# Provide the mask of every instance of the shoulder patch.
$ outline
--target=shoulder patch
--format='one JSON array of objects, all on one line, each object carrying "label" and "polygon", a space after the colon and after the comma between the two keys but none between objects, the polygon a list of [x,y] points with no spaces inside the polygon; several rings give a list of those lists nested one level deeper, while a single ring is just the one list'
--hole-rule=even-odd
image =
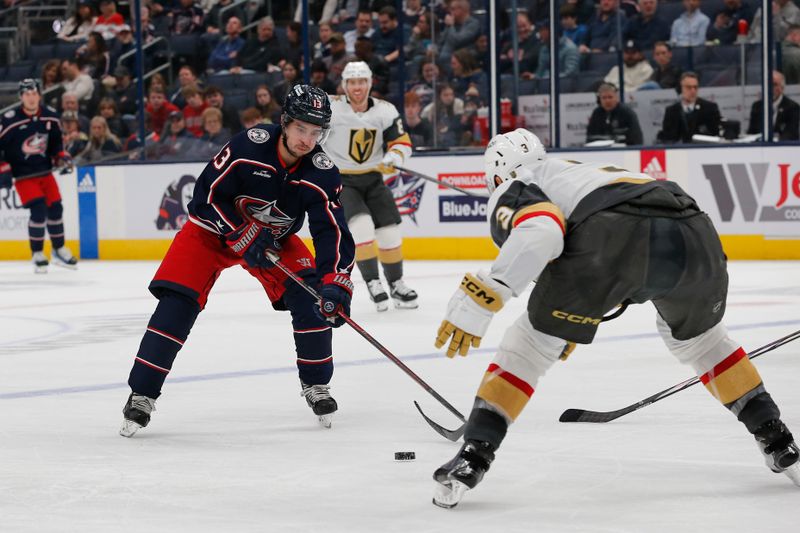
[{"label": "shoulder patch", "polygon": [[323,152],[319,152],[312,157],[312,162],[314,166],[322,170],[325,170],[333,168],[334,164],[328,155]]},{"label": "shoulder patch", "polygon": [[264,143],[270,138],[270,134],[266,130],[259,128],[252,128],[247,131],[247,135],[250,140],[255,143],[260,144]]},{"label": "shoulder patch", "polygon": [[12,109],[12,110],[7,111],[4,115],[4,117],[9,118],[13,118],[15,115],[15,110]]}]

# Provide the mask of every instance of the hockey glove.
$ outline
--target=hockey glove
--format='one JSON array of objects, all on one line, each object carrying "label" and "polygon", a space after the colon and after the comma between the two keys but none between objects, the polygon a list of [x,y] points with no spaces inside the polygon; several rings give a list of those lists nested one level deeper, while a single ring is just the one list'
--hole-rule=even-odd
[{"label": "hockey glove", "polygon": [[265,228],[260,226],[254,222],[244,224],[232,232],[226,235],[226,241],[228,246],[238,255],[252,268],[269,268],[274,265],[268,258],[265,253],[268,249],[273,250],[280,250],[280,246],[275,240],[271,233]]},{"label": "hockey glove", "polygon": [[56,158],[55,166],[60,168],[60,174],[66,174],[71,173],[74,169],[74,161],[70,153],[66,151],[61,151]]},{"label": "hockey glove", "polygon": [[470,346],[478,348],[493,316],[512,295],[511,289],[493,279],[486,272],[480,272],[475,276],[467,273],[463,279],[459,288],[449,301],[446,316],[438,330],[435,346],[441,349],[452,336],[447,351],[447,356],[452,358],[457,352],[462,356],[466,356]]},{"label": "hockey glove", "polygon": [[345,315],[349,316],[350,312],[350,306],[354,285],[347,274],[339,273],[330,273],[323,276],[322,283],[319,290],[320,298],[319,305],[314,307],[315,313],[324,321],[328,322],[334,327],[338,327],[345,323],[343,318],[339,315],[340,310]]},{"label": "hockey glove", "polygon": [[385,154],[378,167],[379,171],[383,174],[393,174],[396,172],[395,167],[404,164],[404,156],[399,152],[395,150],[388,150]]},{"label": "hockey glove", "polygon": [[10,165],[8,163],[2,162],[0,165],[0,189],[11,188],[13,184],[13,178]]}]

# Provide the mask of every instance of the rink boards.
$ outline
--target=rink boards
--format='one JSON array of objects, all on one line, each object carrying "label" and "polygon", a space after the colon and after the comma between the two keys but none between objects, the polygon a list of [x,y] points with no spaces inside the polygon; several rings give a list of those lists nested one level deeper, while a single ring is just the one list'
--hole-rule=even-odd
[{"label": "rink boards", "polygon": [[[668,177],[683,186],[711,217],[722,237],[726,252],[731,259],[800,259],[800,156],[796,147],[784,146],[762,147],[721,146],[712,148],[559,152],[551,157],[588,161],[601,161],[633,171],[641,171],[662,179]],[[66,238],[84,258],[117,259],[157,259],[163,256],[175,232],[186,222],[186,204],[191,197],[194,181],[205,165],[177,163],[173,164],[142,164],[80,168],[76,173],[58,177],[64,202]],[[487,235],[485,198],[464,195],[410,174],[403,173],[387,179],[403,217],[404,255],[410,259],[492,259],[497,252]],[[485,196],[481,155],[414,156],[406,167]],[[0,190],[0,259],[28,259],[27,214],[14,191]]]}]

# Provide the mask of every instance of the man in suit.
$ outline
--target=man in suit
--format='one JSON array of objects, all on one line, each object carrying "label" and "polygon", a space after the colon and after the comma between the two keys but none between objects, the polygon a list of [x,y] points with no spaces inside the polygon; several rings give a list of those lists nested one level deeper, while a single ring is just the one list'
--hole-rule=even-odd
[{"label": "man in suit", "polygon": [[[788,97],[784,95],[785,77],[781,72],[773,71],[773,100],[772,104],[773,114],[773,134],[775,139],[779,141],[789,141],[800,140],[800,105]],[[763,111],[763,99],[753,103],[750,114],[748,134],[762,133]]]},{"label": "man in suit", "polygon": [[661,132],[659,134],[659,141],[666,143],[692,143],[692,135],[699,134],[713,136],[719,136],[721,116],[718,107],[715,103],[698,97],[699,79],[696,73],[688,71],[680,76],[679,101],[669,106],[665,110]]}]

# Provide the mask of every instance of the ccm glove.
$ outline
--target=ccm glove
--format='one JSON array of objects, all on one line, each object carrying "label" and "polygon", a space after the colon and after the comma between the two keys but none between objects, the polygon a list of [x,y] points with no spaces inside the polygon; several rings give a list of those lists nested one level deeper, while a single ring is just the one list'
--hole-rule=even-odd
[{"label": "ccm glove", "polygon": [[380,172],[383,174],[394,174],[396,166],[401,166],[404,162],[404,156],[399,152],[395,150],[388,150],[385,154],[378,167]]},{"label": "ccm glove", "polygon": [[74,161],[70,153],[66,151],[62,151],[57,155],[55,163],[56,167],[61,167],[60,174],[66,174],[71,173],[74,169]]},{"label": "ccm glove", "polygon": [[462,356],[466,356],[470,347],[479,347],[482,338],[485,334],[493,316],[512,295],[511,289],[499,282],[493,279],[486,272],[480,272],[476,275],[467,273],[463,279],[459,288],[449,301],[446,316],[438,331],[435,343],[436,348],[441,348],[450,340],[447,350],[447,356],[452,358],[457,352]]},{"label": "ccm glove", "polygon": [[328,322],[334,327],[338,327],[345,323],[343,318],[339,314],[340,310],[345,315],[349,316],[352,293],[354,286],[348,275],[341,273],[330,273],[323,276],[321,285],[319,291],[320,298],[319,305],[314,308],[315,313],[324,321]]},{"label": "ccm glove", "polygon": [[254,222],[250,222],[242,225],[232,232],[226,235],[226,242],[229,247],[246,262],[246,264],[252,268],[271,268],[273,264],[266,255],[266,250],[280,250],[280,246],[275,240],[270,231]]},{"label": "ccm glove", "polygon": [[0,189],[11,188],[13,184],[13,179],[10,165],[5,162],[0,162]]}]

